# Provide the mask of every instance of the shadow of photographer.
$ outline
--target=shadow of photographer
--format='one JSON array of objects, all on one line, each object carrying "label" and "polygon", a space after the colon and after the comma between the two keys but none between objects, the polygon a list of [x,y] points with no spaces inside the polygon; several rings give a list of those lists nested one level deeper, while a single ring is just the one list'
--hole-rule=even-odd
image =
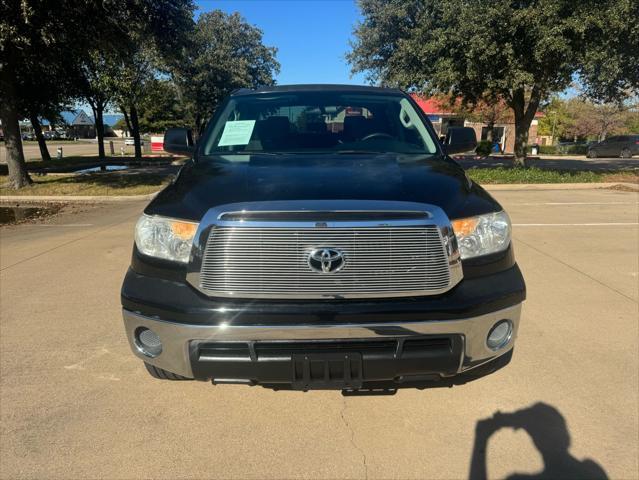
[{"label": "shadow of photographer", "polygon": [[542,457],[544,465],[542,472],[531,474],[524,474],[514,473],[507,477],[510,480],[531,479],[608,479],[607,474],[600,465],[591,459],[578,460],[569,453],[570,441],[570,435],[564,418],[558,410],[552,406],[544,403],[538,403],[530,407],[511,413],[496,412],[493,417],[477,421],[475,435],[475,442],[472,455],[469,476],[470,480],[480,480],[488,478],[486,457],[488,441],[493,434],[502,428],[524,429],[529,435]]}]

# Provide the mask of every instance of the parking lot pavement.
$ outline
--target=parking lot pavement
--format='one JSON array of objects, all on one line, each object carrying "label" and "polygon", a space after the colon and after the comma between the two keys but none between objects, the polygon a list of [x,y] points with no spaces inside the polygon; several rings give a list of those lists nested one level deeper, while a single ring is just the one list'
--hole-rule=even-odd
[{"label": "parking lot pavement", "polygon": [[[64,157],[74,156],[98,155],[98,146],[97,141],[93,140],[67,141],[53,141],[47,141],[47,147],[52,158],[56,157],[58,147],[62,147]],[[23,143],[23,149],[26,161],[41,159],[40,150],[36,141]],[[122,139],[107,139],[105,142],[105,150],[108,156],[110,154],[109,145],[110,140],[114,141],[114,151],[115,155],[120,155],[120,147],[124,147],[126,155],[131,155],[135,149],[131,146],[125,146]],[[6,149],[3,141],[0,145],[0,163],[6,163]]]},{"label": "parking lot pavement", "polygon": [[403,389],[393,396],[344,397],[338,392],[275,392],[258,387],[216,386],[199,382],[165,382],[153,380],[128,350],[119,311],[119,287],[129,260],[134,223],[143,203],[96,207],[72,216],[61,214],[44,225],[24,225],[0,229],[1,374],[0,385],[0,478],[152,477],[157,478],[468,478],[473,458],[473,476],[479,472],[484,458],[490,478],[543,471],[552,478],[605,472],[611,478],[638,478],[638,300],[639,196],[635,193],[606,190],[571,191],[503,191],[495,194],[512,215],[516,253],[529,289],[512,364],[490,376],[458,387],[421,390]]}]

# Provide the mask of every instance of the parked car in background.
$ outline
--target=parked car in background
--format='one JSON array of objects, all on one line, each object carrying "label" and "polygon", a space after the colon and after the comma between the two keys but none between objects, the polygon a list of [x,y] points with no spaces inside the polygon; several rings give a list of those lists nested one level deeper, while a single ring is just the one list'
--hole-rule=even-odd
[{"label": "parked car in background", "polygon": [[60,137],[57,131],[53,130],[51,131],[49,131],[43,132],[43,135],[46,140],[52,140],[59,139]]},{"label": "parked car in background", "polygon": [[21,135],[21,137],[23,141],[30,140],[34,140],[35,138],[35,137],[33,133],[23,132]]},{"label": "parked car in background", "polygon": [[634,155],[639,155],[639,135],[621,135],[608,138],[601,142],[595,143],[589,146],[587,153],[588,158],[607,157],[615,157],[630,158]]}]

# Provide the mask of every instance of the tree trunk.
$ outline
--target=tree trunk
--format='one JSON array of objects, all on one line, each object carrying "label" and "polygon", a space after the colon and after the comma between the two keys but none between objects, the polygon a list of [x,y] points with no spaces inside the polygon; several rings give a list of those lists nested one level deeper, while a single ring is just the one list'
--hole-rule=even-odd
[{"label": "tree trunk", "polygon": [[38,142],[42,160],[46,162],[50,162],[51,158],[46,143],[39,120],[35,114],[30,114],[30,120],[36,136]]},{"label": "tree trunk", "polygon": [[201,125],[201,116],[199,112],[195,114],[195,127],[193,131],[194,139],[195,141],[199,138],[202,126]]},{"label": "tree trunk", "polygon": [[126,109],[124,106],[120,106],[120,109],[123,114],[127,128],[126,137],[130,136],[131,134],[132,129],[130,120]]},{"label": "tree trunk", "polygon": [[99,160],[103,161],[107,160],[106,159],[104,144],[104,130],[103,115],[104,105],[98,104],[94,107],[92,107],[94,115],[96,134],[98,141],[98,146]]},{"label": "tree trunk", "polygon": [[515,134],[514,157],[515,165],[521,167],[526,166],[526,153],[530,123],[525,121],[525,119],[518,119],[515,115]]},{"label": "tree trunk", "polygon": [[530,97],[526,106],[525,93],[523,87],[516,90],[513,94],[511,105],[514,114],[515,130],[514,161],[515,166],[526,167],[526,153],[528,140],[529,130],[540,103],[542,93],[540,88],[533,86]]},{"label": "tree trunk", "polygon": [[135,154],[135,159],[139,161],[142,157],[141,142],[140,137],[139,122],[138,118],[137,109],[133,103],[130,107],[130,118],[132,130],[132,135],[134,140]]},{"label": "tree trunk", "polygon": [[13,81],[8,63],[0,64],[0,97],[3,99],[0,102],[0,114],[5,142],[6,158],[8,166],[9,180],[9,184],[16,189],[30,185],[32,181],[27,171],[22,147],[18,117],[17,102],[17,98]]}]

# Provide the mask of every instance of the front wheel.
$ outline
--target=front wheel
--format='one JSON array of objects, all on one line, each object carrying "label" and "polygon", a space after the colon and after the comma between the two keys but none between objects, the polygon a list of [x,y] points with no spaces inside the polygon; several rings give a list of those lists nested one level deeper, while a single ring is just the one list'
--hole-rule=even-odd
[{"label": "front wheel", "polygon": [[631,158],[632,156],[630,149],[626,148],[624,148],[621,152],[621,158]]},{"label": "front wheel", "polygon": [[174,380],[172,381],[181,380],[192,380],[177,374],[172,373],[160,368],[149,364],[144,362],[146,369],[151,376],[157,379],[166,380]]},{"label": "front wheel", "polygon": [[590,158],[597,158],[597,152],[594,150],[588,150],[587,153],[587,157]]}]

